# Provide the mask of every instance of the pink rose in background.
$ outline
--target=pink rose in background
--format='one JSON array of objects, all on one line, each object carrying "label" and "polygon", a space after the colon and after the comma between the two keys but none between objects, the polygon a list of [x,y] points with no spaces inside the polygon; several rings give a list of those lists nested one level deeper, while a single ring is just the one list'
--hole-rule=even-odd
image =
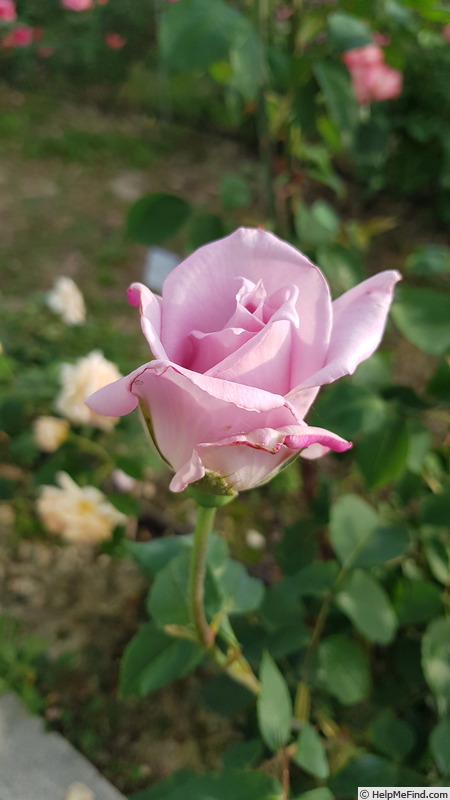
[{"label": "pink rose in background", "polygon": [[94,5],[93,0],[61,0],[61,5],[65,8],[73,11],[80,12],[91,9]]},{"label": "pink rose in background", "polygon": [[138,282],[129,288],[129,302],[140,306],[142,327],[154,359],[92,395],[87,403],[95,412],[111,416],[126,415],[139,405],[157,449],[175,471],[170,487],[175,493],[202,479],[201,489],[215,493],[232,493],[264,483],[301,450],[308,458],[322,455],[329,450],[344,451],[352,445],[329,430],[309,426],[303,421],[321,386],[354,372],[358,364],[372,354],[381,340],[395,284],[401,277],[396,271],[385,271],[356,286],[332,303],[328,285],[321,271],[293,247],[261,229],[240,229],[230,236],[200,248],[173,270],[163,285],[161,298]]},{"label": "pink rose in background", "polygon": [[0,0],[0,21],[8,22],[12,22],[16,20],[17,16],[14,0]]},{"label": "pink rose in background", "polygon": [[104,38],[106,46],[113,50],[118,50],[123,48],[126,43],[126,41],[119,33],[110,32],[105,34]]},{"label": "pink rose in background", "polygon": [[353,90],[358,101],[362,105],[367,105],[374,101],[381,101],[389,99],[394,99],[401,94],[403,81],[402,73],[395,69],[385,64],[362,70],[355,69],[351,73],[351,78]]},{"label": "pink rose in background", "polygon": [[447,23],[442,29],[442,35],[444,39],[447,43],[450,43],[450,23]]},{"label": "pink rose in background", "polygon": [[30,26],[22,25],[11,30],[2,38],[2,46],[5,48],[17,48],[29,46],[33,42],[34,36],[34,30]]},{"label": "pink rose in background", "polygon": [[[384,54],[378,44],[370,44],[363,47],[353,49],[343,53],[342,58],[350,72],[352,87],[358,102],[362,105],[366,105],[372,102],[396,98],[402,93],[403,77],[401,72],[387,65],[384,60]],[[381,33],[376,35],[381,38]]]}]

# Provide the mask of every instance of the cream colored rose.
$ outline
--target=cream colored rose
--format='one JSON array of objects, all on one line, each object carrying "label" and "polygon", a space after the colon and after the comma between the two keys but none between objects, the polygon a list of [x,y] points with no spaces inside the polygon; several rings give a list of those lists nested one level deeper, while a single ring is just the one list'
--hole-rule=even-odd
[{"label": "cream colored rose", "polygon": [[60,534],[66,540],[79,543],[95,543],[109,539],[115,527],[125,523],[126,517],[109,503],[105,495],[98,489],[92,486],[80,487],[66,472],[58,472],[57,477],[58,486],[43,486],[40,496],[37,501],[37,511],[47,529],[52,533]]},{"label": "cream colored rose", "polygon": [[85,403],[86,398],[91,394],[111,382],[118,380],[121,376],[115,364],[105,359],[102,352],[97,350],[91,352],[88,356],[81,358],[74,364],[64,363],[61,368],[61,390],[55,401],[55,409],[64,417],[74,424],[81,425],[89,425],[106,430],[111,430],[117,422],[118,418],[105,417],[92,411]]},{"label": "cream colored rose", "polygon": [[54,313],[59,314],[67,325],[80,325],[86,320],[86,310],[83,295],[73,280],[69,277],[61,276],[56,279],[53,289],[47,293],[46,301],[48,306]]},{"label": "cream colored rose", "polygon": [[51,416],[40,416],[34,421],[33,430],[35,440],[39,448],[44,452],[50,453],[56,451],[66,439],[68,435],[70,426],[67,420],[58,418]]}]

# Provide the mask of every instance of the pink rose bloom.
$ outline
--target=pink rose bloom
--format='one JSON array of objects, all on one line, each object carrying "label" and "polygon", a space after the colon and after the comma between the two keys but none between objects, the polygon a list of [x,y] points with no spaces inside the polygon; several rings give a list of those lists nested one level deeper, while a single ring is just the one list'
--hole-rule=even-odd
[{"label": "pink rose bloom", "polygon": [[442,31],[442,35],[444,39],[447,43],[450,43],[450,23],[448,23],[443,27]]},{"label": "pink rose bloom", "polygon": [[118,50],[124,47],[126,40],[118,33],[111,32],[105,34],[104,40],[107,47],[113,50]]},{"label": "pink rose bloom", "polygon": [[73,11],[80,12],[91,9],[93,6],[93,0],[61,0],[61,5],[65,8]]},{"label": "pink rose bloom", "polygon": [[33,42],[34,36],[33,28],[23,25],[10,30],[2,39],[2,46],[5,48],[16,48],[29,46]]},{"label": "pink rose bloom", "polygon": [[362,68],[384,63],[384,56],[383,52],[379,46],[375,44],[370,44],[365,46],[349,50],[343,53],[341,57],[343,61],[350,71],[357,68]]},{"label": "pink rose bloom", "polygon": [[383,63],[383,64],[364,69],[356,69],[351,71],[351,79],[354,92],[358,102],[362,105],[367,105],[374,101],[382,101],[390,99],[394,99],[401,94],[403,82],[403,77],[401,72]]},{"label": "pink rose bloom", "polygon": [[16,20],[17,16],[14,0],[0,0],[0,21],[8,22],[12,22]]},{"label": "pink rose bloom", "polygon": [[322,385],[354,372],[358,364],[372,354],[381,340],[395,284],[401,277],[396,271],[385,271],[361,283],[332,303],[328,285],[321,271],[292,246],[263,230],[241,228],[230,236],[200,248],[170,273],[159,297],[137,282],[128,289],[131,305],[140,305],[142,329],[154,359],[92,395],[87,403],[95,412],[113,417],[128,414],[139,405],[148,430],[159,452],[175,471],[170,486],[175,493],[198,481],[200,490],[216,494],[230,494],[262,484],[302,450],[308,458],[322,455],[329,450],[344,451],[352,444],[326,429],[308,426],[304,419]]}]

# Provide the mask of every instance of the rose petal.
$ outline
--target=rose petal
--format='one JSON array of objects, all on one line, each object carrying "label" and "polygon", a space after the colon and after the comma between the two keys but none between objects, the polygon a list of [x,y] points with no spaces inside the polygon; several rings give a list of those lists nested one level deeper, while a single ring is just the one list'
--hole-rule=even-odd
[{"label": "rose petal", "polygon": [[142,330],[149,344],[153,356],[157,359],[163,359],[167,360],[167,355],[161,341],[162,303],[161,298],[157,296],[147,287],[141,283],[136,282],[131,285],[127,292],[128,299],[131,305],[140,307]]},{"label": "rose petal", "polygon": [[185,365],[185,357],[189,355],[188,338],[195,320],[195,328],[205,333],[223,329],[234,314],[236,307],[236,278],[243,277],[257,285],[260,279],[269,298],[282,286],[301,286],[296,308],[300,322],[301,338],[302,379],[323,365],[328,345],[331,326],[331,305],[328,286],[320,270],[293,247],[266,231],[241,228],[230,236],[202,247],[174,269],[165,281],[163,288],[163,314],[161,339],[171,361]]},{"label": "rose petal", "polygon": [[239,351],[232,353],[221,363],[211,369],[208,374],[220,379],[244,384],[280,394],[287,394],[291,387],[291,359],[292,353],[291,338],[291,323],[285,320],[280,320],[269,324],[243,345]]},{"label": "rose petal", "polygon": [[352,374],[358,365],[372,354],[378,346],[382,338],[395,284],[402,278],[398,271],[384,271],[372,277],[349,290],[336,300],[333,304],[334,321],[329,348],[323,368],[311,375],[299,385],[298,389],[288,395],[288,399],[294,403],[299,390],[330,383],[345,375]]},{"label": "rose petal", "polygon": [[224,477],[232,490],[241,491],[254,487],[270,479],[283,463],[292,458],[296,452],[313,444],[325,445],[326,450],[331,449],[341,452],[351,448],[352,444],[333,433],[324,429],[303,425],[287,425],[278,429],[264,428],[254,430],[246,434],[234,435],[214,443],[205,443],[197,445],[190,457],[177,472],[170,484],[171,491],[183,491],[188,484],[201,479],[208,471]]}]

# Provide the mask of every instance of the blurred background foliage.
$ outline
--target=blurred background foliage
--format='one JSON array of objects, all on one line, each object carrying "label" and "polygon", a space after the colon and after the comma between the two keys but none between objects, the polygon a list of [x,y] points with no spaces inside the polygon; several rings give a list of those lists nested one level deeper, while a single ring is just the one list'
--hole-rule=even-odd
[{"label": "blurred background foliage", "polygon": [[[33,431],[36,417],[54,413],[54,401],[61,387],[61,362],[73,362],[99,347],[125,374],[148,357],[122,306],[121,293],[150,248],[164,245],[179,257],[241,225],[263,225],[294,244],[321,266],[335,296],[380,269],[399,268],[404,279],[397,292],[383,348],[350,377],[322,391],[307,421],[355,441],[353,451],[315,463],[297,462],[267,485],[231,504],[218,523],[229,547],[215,546],[209,565],[210,613],[229,613],[233,582],[220,577],[220,569],[237,570],[231,555],[248,565],[231,618],[245,655],[279,703],[268,708],[202,664],[198,702],[231,721],[226,749],[202,767],[221,766],[221,776],[179,772],[151,789],[142,787],[164,774],[125,764],[119,777],[101,752],[112,746],[114,710],[99,732],[95,713],[89,714],[90,733],[74,711],[79,696],[68,688],[59,715],[47,680],[48,658],[41,640],[20,641],[14,622],[5,618],[0,655],[2,687],[15,689],[36,710],[43,711],[123,788],[142,800],[154,798],[281,796],[279,750],[291,761],[291,796],[314,800],[355,797],[356,786],[446,786],[450,776],[450,491],[449,468],[450,374],[450,249],[446,230],[450,217],[450,14],[446,2],[398,0],[290,0],[108,0],[75,12],[56,0],[16,0],[17,19],[0,19],[0,61],[6,110],[0,122],[8,200],[8,157],[14,186],[37,163],[55,185],[40,197],[25,195],[23,216],[6,218],[0,265],[3,274],[0,366],[1,506],[10,530],[1,550],[7,562],[19,558],[24,541],[58,547],[36,516],[35,501],[40,485],[53,484],[64,469],[81,485],[100,486],[115,507],[132,517],[127,532],[117,527],[97,558],[136,559],[151,587],[146,603],[142,587],[122,644],[145,622],[127,647],[120,678],[122,695],[145,695],[199,664],[203,655],[176,648],[163,630],[172,613],[183,619],[184,607],[173,600],[173,582],[185,580],[187,538],[160,535],[191,528],[191,501],[167,496],[167,477],[144,444],[137,419],[125,418],[111,432],[75,423],[55,453],[43,452]],[[88,297],[87,323],[71,328],[48,310],[45,293],[65,262]],[[378,83],[369,100],[361,98],[346,54],[375,46],[381,62],[401,76],[395,96]],[[119,197],[97,190],[118,175],[129,180]],[[66,208],[64,174],[81,189]],[[26,45],[10,38],[16,30],[29,31]],[[119,681],[117,648],[114,644],[114,691]],[[117,469],[134,481],[131,488],[117,481]],[[96,683],[89,702],[107,706],[112,698],[95,699]],[[14,592],[5,593],[6,612]]]}]

